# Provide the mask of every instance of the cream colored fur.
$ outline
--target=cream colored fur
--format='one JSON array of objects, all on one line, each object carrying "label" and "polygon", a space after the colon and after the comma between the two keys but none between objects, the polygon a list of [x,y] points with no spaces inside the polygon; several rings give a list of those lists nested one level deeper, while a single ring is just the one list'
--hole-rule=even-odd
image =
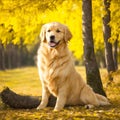
[{"label": "cream colored fur", "polygon": [[[40,35],[41,40],[41,44],[39,49],[38,52],[38,63],[37,63],[39,71],[40,78],[42,85],[42,101],[40,105],[39,104],[38,109],[42,109],[46,107],[48,103],[48,99],[51,93],[52,94],[57,98],[56,104],[54,110],[60,110],[66,105],[83,105],[94,106],[105,105],[109,105],[108,99],[105,97],[101,95],[94,93],[91,87],[85,83],[81,76],[76,72],[73,61],[71,53],[68,49],[67,45],[68,41],[69,40],[70,40],[72,36],[70,32],[66,26],[61,24],[57,22],[54,22],[43,25]],[[58,43],[55,47],[50,47],[49,42],[50,42],[50,38],[51,34],[55,36],[55,42]]]}]

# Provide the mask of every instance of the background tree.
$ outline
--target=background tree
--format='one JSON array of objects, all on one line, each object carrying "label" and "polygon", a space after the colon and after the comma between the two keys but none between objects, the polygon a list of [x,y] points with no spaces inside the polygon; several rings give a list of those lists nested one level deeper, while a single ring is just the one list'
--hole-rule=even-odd
[{"label": "background tree", "polygon": [[112,45],[109,41],[109,40],[111,36],[111,28],[109,24],[110,22],[110,17],[111,19],[110,14],[110,9],[109,11],[110,7],[110,4],[111,0],[104,0],[104,8],[106,13],[105,14],[103,18],[103,32],[105,47],[105,51],[106,63],[107,69],[109,73],[112,71],[114,72],[115,71],[115,67],[113,58]]},{"label": "background tree", "polygon": [[117,39],[114,43],[114,44],[113,57],[115,69],[115,71],[118,70],[118,59],[117,61],[118,55],[118,51],[117,53],[118,47],[118,41]]},{"label": "background tree", "polygon": [[105,92],[104,92],[102,84],[100,75],[96,60],[94,52],[93,36],[92,31],[92,4],[91,0],[82,0],[82,13],[83,11],[82,20],[83,33],[84,49],[84,53],[85,65],[86,69],[87,83],[92,87],[95,92],[103,95],[106,96]]},{"label": "background tree", "polygon": [[120,5],[120,0],[111,0],[110,9],[111,16],[111,20],[109,24],[111,28],[111,38],[109,40],[110,44],[111,42],[113,46],[113,57],[115,66],[115,70],[119,69],[118,68],[119,60],[120,60],[119,55],[120,57],[120,51],[119,53],[120,49],[120,46],[119,48],[120,42],[120,33],[119,35],[120,31],[120,18],[119,20],[120,14],[119,15],[120,11],[120,8],[119,3]]},{"label": "background tree", "polygon": [[4,60],[5,56],[4,58],[5,54],[3,45],[0,41],[0,70],[5,70],[5,58]]}]

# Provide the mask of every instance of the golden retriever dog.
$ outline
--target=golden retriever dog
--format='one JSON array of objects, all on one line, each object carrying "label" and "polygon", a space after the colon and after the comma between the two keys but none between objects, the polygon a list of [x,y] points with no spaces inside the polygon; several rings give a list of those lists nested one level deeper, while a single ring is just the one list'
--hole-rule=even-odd
[{"label": "golden retriever dog", "polygon": [[37,62],[40,78],[42,85],[42,99],[41,103],[38,107],[37,109],[42,109],[46,107],[48,103],[48,101],[50,94],[54,95],[57,99],[56,104],[54,110],[56,111],[60,110],[66,105],[86,105],[90,108],[94,106],[107,105],[109,105],[108,99],[105,97],[101,95],[94,93],[94,92],[90,86],[86,84],[80,75],[75,69],[74,64],[71,53],[68,49],[67,42],[71,39],[72,35],[67,26],[64,25],[57,22],[54,22],[43,25],[42,27],[40,35],[41,40],[41,44],[39,49],[37,58],[38,62]]}]

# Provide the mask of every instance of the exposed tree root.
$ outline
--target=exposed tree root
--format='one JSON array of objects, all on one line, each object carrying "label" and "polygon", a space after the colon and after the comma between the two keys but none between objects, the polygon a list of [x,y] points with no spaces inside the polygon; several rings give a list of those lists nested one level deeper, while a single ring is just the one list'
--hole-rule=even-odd
[{"label": "exposed tree root", "polygon": [[[16,94],[14,91],[10,90],[8,87],[4,89],[1,93],[1,98],[3,102],[4,103],[8,105],[13,108],[20,109],[30,109],[35,108],[40,104],[41,100],[40,101],[39,97],[27,96]],[[55,106],[56,100],[56,98],[55,97],[51,95],[49,99],[49,101],[48,106],[52,107]]]}]

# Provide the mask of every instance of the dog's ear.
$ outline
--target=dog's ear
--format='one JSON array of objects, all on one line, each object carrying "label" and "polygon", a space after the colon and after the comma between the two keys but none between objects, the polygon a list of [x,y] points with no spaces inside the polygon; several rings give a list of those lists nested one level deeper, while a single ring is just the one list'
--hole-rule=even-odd
[{"label": "dog's ear", "polygon": [[43,43],[45,41],[46,37],[46,25],[43,25],[41,29],[40,35],[40,39]]},{"label": "dog's ear", "polygon": [[69,41],[72,37],[72,35],[70,31],[66,25],[65,28],[65,42]]}]

